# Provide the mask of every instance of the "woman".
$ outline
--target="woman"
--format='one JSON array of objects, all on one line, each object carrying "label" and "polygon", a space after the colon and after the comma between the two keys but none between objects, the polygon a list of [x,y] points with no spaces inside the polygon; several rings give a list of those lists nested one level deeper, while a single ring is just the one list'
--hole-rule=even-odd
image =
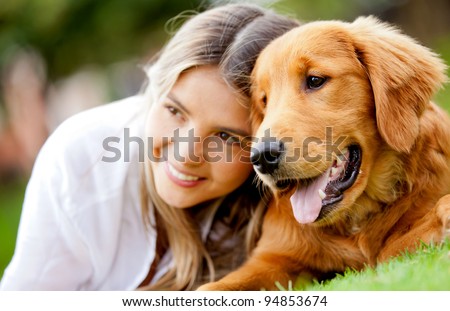
[{"label": "woman", "polygon": [[26,193],[15,253],[1,283],[1,288],[11,290],[29,289],[52,290],[129,290],[138,288],[175,290],[192,289],[204,282],[212,280],[236,267],[243,261],[245,244],[250,249],[257,238],[259,221],[264,207],[252,181],[253,175],[245,140],[251,135],[248,106],[248,77],[258,53],[269,41],[296,26],[296,22],[256,6],[234,4],[211,9],[188,20],[168,43],[148,70],[149,82],[144,94],[84,112],[64,122],[46,142],[36,162]]}]

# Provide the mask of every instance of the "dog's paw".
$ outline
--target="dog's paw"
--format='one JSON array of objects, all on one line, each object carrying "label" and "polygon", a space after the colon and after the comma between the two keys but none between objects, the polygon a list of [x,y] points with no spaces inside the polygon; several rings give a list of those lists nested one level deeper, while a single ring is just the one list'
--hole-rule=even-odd
[{"label": "dog's paw", "polygon": [[210,282],[212,283],[207,283],[203,285],[202,285],[195,290],[200,291],[226,291],[235,290],[232,288],[228,288],[230,287],[226,286],[219,282]]},{"label": "dog's paw", "polygon": [[206,284],[205,284],[201,286],[200,286],[195,290],[198,291],[214,291],[214,287],[209,284],[213,284],[212,283],[208,283]]},{"label": "dog's paw", "polygon": [[237,282],[226,280],[228,281],[219,280],[219,281],[207,283],[200,286],[195,290],[200,291],[238,291],[253,290],[257,290],[244,282]]}]

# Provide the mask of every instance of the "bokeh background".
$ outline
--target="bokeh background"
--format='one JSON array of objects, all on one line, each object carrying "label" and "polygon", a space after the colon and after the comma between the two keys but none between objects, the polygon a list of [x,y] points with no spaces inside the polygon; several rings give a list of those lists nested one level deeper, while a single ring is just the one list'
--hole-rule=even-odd
[{"label": "bokeh background", "polygon": [[[206,0],[0,0],[0,279],[13,253],[25,189],[36,155],[48,135],[66,118],[80,111],[137,93],[145,81],[145,75],[141,69],[162,46],[176,28],[176,23],[167,22],[173,17],[186,10],[201,11],[217,1]],[[450,0],[282,0],[278,1],[254,0],[248,1],[273,7],[277,11],[307,21],[322,19],[339,19],[349,21],[360,15],[375,15],[383,20],[397,24],[404,32],[436,51],[450,64]],[[450,85],[436,95],[436,101],[450,112]]]}]

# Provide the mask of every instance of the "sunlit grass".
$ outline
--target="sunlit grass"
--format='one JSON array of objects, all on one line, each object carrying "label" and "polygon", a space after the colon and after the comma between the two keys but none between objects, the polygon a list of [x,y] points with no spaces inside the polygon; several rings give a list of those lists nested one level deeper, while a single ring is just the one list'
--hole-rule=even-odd
[{"label": "sunlit grass", "polygon": [[367,269],[362,272],[357,272],[349,270],[329,281],[314,284],[306,286],[303,290],[318,290],[335,291],[356,290],[373,291],[382,290],[387,291],[397,290],[408,291],[425,290],[438,291],[443,290],[447,291],[450,290],[450,241],[444,244],[437,246],[423,246],[415,254],[407,253],[388,262],[381,264],[374,268]]}]

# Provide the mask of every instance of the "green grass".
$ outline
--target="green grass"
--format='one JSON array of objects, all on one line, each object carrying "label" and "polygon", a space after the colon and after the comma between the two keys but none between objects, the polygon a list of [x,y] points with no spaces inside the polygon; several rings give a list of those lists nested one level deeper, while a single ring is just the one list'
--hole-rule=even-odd
[{"label": "green grass", "polygon": [[[450,41],[448,36],[444,36],[444,37],[437,39],[434,44],[434,48],[437,53],[443,58],[448,67],[450,64]],[[444,84],[442,89],[438,92],[434,99],[436,103],[445,109],[450,113],[450,81]],[[450,71],[447,69],[447,76],[450,76]]]},{"label": "green grass", "polygon": [[11,259],[14,251],[17,232],[23,200],[26,181],[12,181],[14,182],[0,183],[0,278],[2,277],[4,270]]},{"label": "green grass", "polygon": [[354,291],[358,290],[365,291],[435,291],[450,291],[450,242],[448,241],[442,245],[436,246],[423,246],[414,254],[407,253],[388,262],[381,264],[374,268],[368,268],[361,272],[357,272],[349,270],[342,275],[338,275],[334,279],[321,283],[315,283],[302,288],[293,288],[299,290],[324,291]]}]

